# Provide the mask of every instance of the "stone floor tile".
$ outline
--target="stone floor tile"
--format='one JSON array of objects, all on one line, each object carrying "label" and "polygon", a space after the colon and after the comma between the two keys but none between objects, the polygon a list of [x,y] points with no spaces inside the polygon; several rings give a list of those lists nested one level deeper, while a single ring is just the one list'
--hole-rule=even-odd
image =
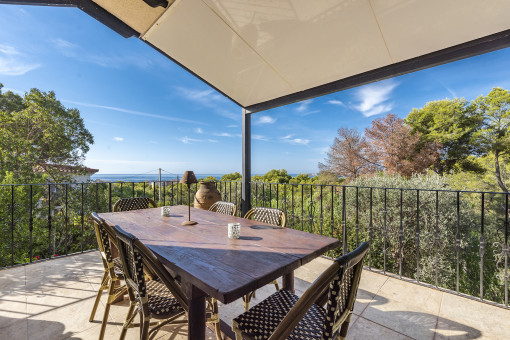
[{"label": "stone floor tile", "polygon": [[412,338],[394,331],[390,329],[366,319],[362,317],[360,317],[349,327],[346,339],[351,340],[366,340],[370,339],[391,340],[411,340]]},{"label": "stone floor tile", "polygon": [[26,285],[27,289],[46,287],[51,288],[70,285],[85,281],[85,273],[80,269],[80,264],[76,263],[72,255],[61,259],[57,259],[29,265],[26,266]]},{"label": "stone floor tile", "polygon": [[5,327],[0,328],[0,339],[9,339],[14,340],[23,339],[28,339],[27,330],[27,318],[17,319],[11,319],[0,316],[0,324],[5,324]]},{"label": "stone floor tile", "polygon": [[458,338],[461,339],[475,339],[483,337],[489,339],[510,339],[510,327],[503,325],[502,320],[510,320],[510,310],[493,306],[485,303],[448,293],[444,293],[439,314],[439,319],[436,331],[438,339]]},{"label": "stone floor tile", "polygon": [[421,310],[411,305],[401,303],[397,301],[387,300],[380,303],[377,300],[379,296],[365,308],[361,316],[365,319],[369,320],[383,326],[410,337],[416,339],[432,340],[433,339],[438,317],[436,314],[431,314]]},{"label": "stone floor tile", "polygon": [[104,308],[101,303],[99,307],[94,322],[89,322],[89,318],[95,298],[92,297],[88,298],[82,298],[69,304],[64,307],[56,308],[30,315],[30,304],[28,310],[29,317],[28,330],[29,339],[55,339],[53,340],[63,339],[77,333],[85,331],[101,323],[101,319],[103,314]]},{"label": "stone floor tile", "polygon": [[22,267],[17,267],[8,269],[0,270],[0,296],[12,293],[13,292],[24,292],[26,283],[25,266],[20,266]]},{"label": "stone floor tile", "polygon": [[391,301],[395,301],[412,306],[416,306],[422,311],[436,315],[438,316],[443,292],[416,284],[393,278],[388,278],[377,293],[378,295]]},{"label": "stone floor tile", "polygon": [[26,294],[14,292],[14,293],[7,294],[0,296],[0,333],[2,333],[3,328],[8,327],[12,323],[25,319],[26,321],[27,313],[27,308],[26,303],[27,299]]}]

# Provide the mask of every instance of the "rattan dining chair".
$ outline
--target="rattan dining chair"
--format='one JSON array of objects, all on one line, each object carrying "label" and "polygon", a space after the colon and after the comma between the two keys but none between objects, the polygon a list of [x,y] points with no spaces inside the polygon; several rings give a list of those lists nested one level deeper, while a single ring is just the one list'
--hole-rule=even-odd
[{"label": "rattan dining chair", "polygon": [[[137,313],[140,315],[140,339],[154,339],[158,331],[164,326],[170,324],[182,324],[188,322],[179,318],[188,312],[188,301],[179,284],[170,274],[152,252],[134,236],[119,227],[115,226],[120,257],[123,263],[130,304],[127,317],[122,329],[120,340],[124,339],[128,328],[134,325],[133,320]],[[217,302],[207,299],[207,322],[214,324],[217,338],[221,340],[220,322]],[[146,281],[144,273],[147,269],[156,274],[158,279]],[[150,329],[151,319],[158,320],[157,324]]]},{"label": "rattan dining chair", "polygon": [[[274,208],[256,207],[251,209],[245,214],[244,218],[273,225],[278,226],[285,228],[286,226],[286,217],[284,212],[279,209]],[[251,300],[255,296],[256,290],[243,297],[243,302],[245,310],[248,310]],[[274,284],[277,291],[279,290],[278,280],[274,280],[268,284]]]},{"label": "rattan dining chair", "polygon": [[233,319],[233,330],[236,335],[236,340],[246,339],[269,340],[287,339],[292,340],[320,340],[345,339],[348,329],[356,297],[363,265],[363,259],[369,248],[368,243],[364,242],[354,251],[336,259],[330,267],[312,284],[300,298],[296,295],[283,289],[275,293],[246,312]]},{"label": "rattan dining chair", "polygon": [[91,322],[93,321],[101,297],[104,290],[108,289],[108,299],[105,308],[99,338],[101,340],[104,338],[110,307],[113,301],[125,293],[127,289],[125,285],[118,285],[119,281],[124,279],[121,261],[118,257],[113,257],[110,242],[112,235],[114,236],[113,230],[107,225],[103,219],[99,217],[96,213],[92,213],[92,218],[94,222],[94,227],[102,262],[104,267],[104,273],[101,282],[89,320]]},{"label": "rattan dining chair", "polygon": [[210,211],[226,215],[235,216],[236,210],[237,209],[235,204],[230,202],[220,201],[213,203],[209,209],[209,211]]},{"label": "rattan dining chair", "polygon": [[113,212],[128,211],[141,209],[154,208],[158,206],[153,199],[146,197],[136,197],[134,198],[125,198],[121,199],[114,204],[113,208]]}]

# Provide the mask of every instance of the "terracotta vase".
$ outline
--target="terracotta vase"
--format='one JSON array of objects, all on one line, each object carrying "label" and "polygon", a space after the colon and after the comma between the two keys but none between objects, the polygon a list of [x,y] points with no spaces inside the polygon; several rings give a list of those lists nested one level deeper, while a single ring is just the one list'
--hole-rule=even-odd
[{"label": "terracotta vase", "polygon": [[194,198],[194,207],[200,209],[204,210],[208,210],[212,204],[216,202],[221,200],[221,195],[216,186],[214,182],[200,182],[200,186]]}]

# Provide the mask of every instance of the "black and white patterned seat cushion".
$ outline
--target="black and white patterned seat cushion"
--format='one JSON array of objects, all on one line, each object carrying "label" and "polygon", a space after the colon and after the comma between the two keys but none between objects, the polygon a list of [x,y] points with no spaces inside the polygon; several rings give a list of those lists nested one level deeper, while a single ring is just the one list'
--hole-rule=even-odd
[{"label": "black and white patterned seat cushion", "polygon": [[173,296],[166,286],[160,282],[155,280],[151,280],[146,282],[148,297],[148,307],[152,317],[160,319],[167,318],[179,312],[183,312],[183,309],[177,300]]},{"label": "black and white patterned seat cushion", "polygon": [[[258,340],[267,339],[281,322],[286,315],[298,300],[298,296],[286,290],[282,289],[264,300],[246,312],[234,319],[242,332],[254,339]],[[305,340],[321,339],[323,331],[325,316],[325,311],[321,306],[313,305],[287,339],[292,340]]]}]

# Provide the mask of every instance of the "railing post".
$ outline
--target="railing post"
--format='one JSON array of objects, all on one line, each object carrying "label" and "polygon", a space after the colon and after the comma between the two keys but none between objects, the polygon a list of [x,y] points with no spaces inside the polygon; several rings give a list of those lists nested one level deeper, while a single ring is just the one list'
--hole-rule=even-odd
[{"label": "railing post", "polygon": [[11,204],[10,208],[11,212],[11,265],[14,265],[14,185],[11,185]]},{"label": "railing post", "polygon": [[456,203],[457,219],[456,241],[456,290],[457,294],[459,292],[460,270],[460,246],[461,242],[460,235],[460,191],[457,191]]},{"label": "railing post", "polygon": [[481,229],[479,250],[480,262],[480,284],[479,288],[480,292],[480,299],[484,300],[483,299],[484,293],[483,281],[484,257],[485,237],[484,233],[485,209],[485,195],[483,192],[481,195]]},{"label": "railing post", "polygon": [[415,233],[416,249],[416,262],[417,266],[416,271],[416,279],[418,283],[420,280],[420,195],[420,191],[416,189],[417,198],[416,205],[417,203],[416,210],[417,208],[416,217],[416,229]]},{"label": "railing post", "polygon": [[346,220],[346,187],[342,185],[342,239],[343,255],[347,254],[347,241]]},{"label": "railing post", "polygon": [[[81,209],[80,213],[81,219],[81,252],[83,252],[84,248],[84,205],[84,185],[85,184],[81,183]],[[90,186],[87,187],[89,188],[88,192],[90,192]]]},{"label": "railing post", "polygon": [[399,274],[400,280],[402,277],[402,267],[403,247],[403,240],[404,236],[403,223],[403,189],[400,189],[400,218],[399,239]]},{"label": "railing post", "polygon": [[29,217],[29,223],[30,241],[30,245],[29,254],[30,262],[32,262],[33,252],[33,185],[30,185],[30,189],[29,196],[30,194]]},{"label": "railing post", "polygon": [[242,111],[242,200],[241,204],[242,208],[242,217],[251,209],[251,113],[244,108]]}]

